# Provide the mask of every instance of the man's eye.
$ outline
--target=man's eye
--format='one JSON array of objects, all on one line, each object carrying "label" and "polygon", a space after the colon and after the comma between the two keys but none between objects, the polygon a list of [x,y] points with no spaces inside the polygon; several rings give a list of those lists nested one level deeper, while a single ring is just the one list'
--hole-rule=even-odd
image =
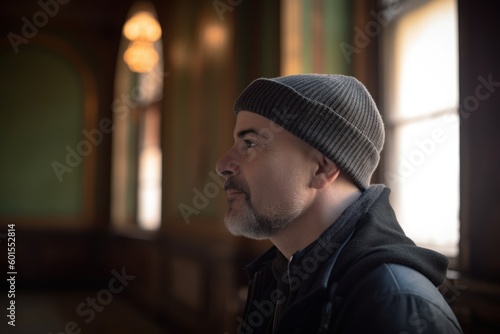
[{"label": "man's eye", "polygon": [[249,140],[244,140],[244,142],[247,147],[248,148],[255,147],[256,144],[253,141]]}]

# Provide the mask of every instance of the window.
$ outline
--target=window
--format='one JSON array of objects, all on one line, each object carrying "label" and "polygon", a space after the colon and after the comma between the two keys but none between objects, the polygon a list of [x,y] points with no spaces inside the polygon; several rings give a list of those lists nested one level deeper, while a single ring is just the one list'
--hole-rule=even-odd
[{"label": "window", "polygon": [[385,181],[392,189],[391,200],[401,225],[407,234],[419,245],[433,249],[452,257],[458,254],[459,222],[459,138],[458,99],[458,37],[457,8],[454,0],[433,0],[414,3],[404,2],[400,6],[400,13],[385,30],[383,36],[383,58],[385,119],[387,131],[386,149]]},{"label": "window", "polygon": [[142,2],[131,9],[129,18],[124,26],[122,43],[118,59],[115,87],[115,99],[112,107],[114,119],[112,170],[112,193],[111,214],[113,225],[117,227],[123,227],[137,224],[141,228],[147,230],[157,230],[161,225],[161,186],[162,154],[160,142],[161,104],[164,77],[161,35],[161,30],[153,6]]}]

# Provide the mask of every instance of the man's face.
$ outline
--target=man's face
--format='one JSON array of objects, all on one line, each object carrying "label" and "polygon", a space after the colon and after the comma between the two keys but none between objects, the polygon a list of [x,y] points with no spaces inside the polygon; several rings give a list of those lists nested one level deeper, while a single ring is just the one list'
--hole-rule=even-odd
[{"label": "man's face", "polygon": [[234,145],[218,160],[216,168],[218,173],[226,178],[225,189],[227,193],[228,211],[225,218],[226,227],[233,234],[255,239],[266,239],[275,235],[307,210],[310,200],[310,182],[313,171],[313,155],[314,151],[312,147],[266,118],[251,112],[242,111],[238,113],[234,133]]}]

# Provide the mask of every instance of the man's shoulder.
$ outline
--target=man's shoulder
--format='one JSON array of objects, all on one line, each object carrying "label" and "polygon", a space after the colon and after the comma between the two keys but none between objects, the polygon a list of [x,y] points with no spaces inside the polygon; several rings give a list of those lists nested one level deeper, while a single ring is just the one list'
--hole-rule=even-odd
[{"label": "man's shoulder", "polygon": [[368,272],[362,277],[351,287],[352,293],[362,293],[366,296],[369,296],[375,300],[385,299],[385,298],[396,295],[402,295],[417,296],[430,302],[440,303],[442,302],[446,303],[437,289],[423,274],[412,268],[399,264],[387,263],[383,263]]},{"label": "man's shoulder", "polygon": [[340,310],[341,328],[349,330],[348,332],[370,328],[376,332],[381,330],[401,332],[416,333],[425,329],[430,333],[461,333],[457,320],[448,304],[438,290],[424,275],[409,267],[398,264],[383,263],[364,275],[343,294],[342,306]]}]

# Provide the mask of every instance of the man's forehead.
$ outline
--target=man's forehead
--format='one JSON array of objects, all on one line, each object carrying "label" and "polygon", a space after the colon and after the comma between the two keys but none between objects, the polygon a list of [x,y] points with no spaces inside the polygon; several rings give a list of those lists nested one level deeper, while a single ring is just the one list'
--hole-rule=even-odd
[{"label": "man's forehead", "polygon": [[264,128],[278,128],[277,124],[267,118],[252,112],[248,111],[242,111],[237,114],[237,118],[234,130],[235,137],[239,132],[251,129],[257,131]]}]

